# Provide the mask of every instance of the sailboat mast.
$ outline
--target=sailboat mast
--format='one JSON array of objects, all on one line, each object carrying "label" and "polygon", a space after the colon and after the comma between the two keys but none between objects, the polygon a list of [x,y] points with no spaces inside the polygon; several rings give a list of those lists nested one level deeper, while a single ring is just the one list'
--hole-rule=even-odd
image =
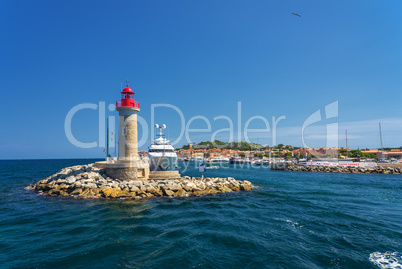
[{"label": "sailboat mast", "polygon": [[383,150],[383,145],[382,136],[381,127],[381,123],[379,123],[379,128],[380,136],[381,150],[381,155],[382,161],[384,159]]},{"label": "sailboat mast", "polygon": [[346,142],[346,147],[347,159],[348,157],[348,146],[347,133],[347,129],[345,130]]},{"label": "sailboat mast", "polygon": [[109,118],[107,118],[107,139],[106,137],[107,141],[107,150],[106,154],[107,156],[105,157],[109,157]]}]

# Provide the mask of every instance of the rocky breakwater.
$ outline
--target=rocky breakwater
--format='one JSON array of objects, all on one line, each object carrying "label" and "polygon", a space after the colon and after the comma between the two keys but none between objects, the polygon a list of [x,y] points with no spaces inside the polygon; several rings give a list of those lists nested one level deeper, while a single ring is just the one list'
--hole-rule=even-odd
[{"label": "rocky breakwater", "polygon": [[252,189],[252,184],[248,181],[240,181],[230,177],[226,178],[197,178],[183,177],[179,179],[167,180],[156,180],[142,181],[138,180],[124,181],[107,177],[104,173],[104,169],[93,166],[93,164],[69,167],[65,168],[53,175],[36,183],[37,184],[27,187],[39,193],[54,196],[66,196],[84,199],[89,198],[113,198],[136,199],[150,198],[155,196],[166,197],[174,197],[193,196],[241,191],[248,191]]},{"label": "rocky breakwater", "polygon": [[285,170],[288,171],[296,171],[319,172],[325,172],[348,173],[370,173],[393,174],[402,174],[402,168],[392,167],[384,167],[380,166],[370,167],[364,167],[356,166],[358,167],[348,166],[320,166],[300,165],[288,165]]}]

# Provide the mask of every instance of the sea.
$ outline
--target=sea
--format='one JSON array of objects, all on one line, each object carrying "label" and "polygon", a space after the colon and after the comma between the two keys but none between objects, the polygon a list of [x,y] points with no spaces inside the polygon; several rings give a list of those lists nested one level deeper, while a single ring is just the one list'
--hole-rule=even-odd
[{"label": "sea", "polygon": [[[402,175],[376,174],[356,174],[272,171],[267,166],[225,165],[217,169],[206,170],[203,177],[233,177],[239,180],[249,180],[255,187],[253,191],[194,197],[172,198],[154,198],[147,200],[114,200],[98,199],[80,200],[72,198],[43,196],[24,188],[68,166],[91,163],[99,160],[0,160],[0,268],[402,268]],[[203,176],[195,164],[178,163],[183,176]]]}]

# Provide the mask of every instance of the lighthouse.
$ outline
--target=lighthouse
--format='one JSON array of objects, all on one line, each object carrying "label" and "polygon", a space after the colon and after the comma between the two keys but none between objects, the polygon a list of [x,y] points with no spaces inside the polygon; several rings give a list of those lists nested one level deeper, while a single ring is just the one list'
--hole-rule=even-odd
[{"label": "lighthouse", "polygon": [[116,109],[119,113],[119,129],[118,160],[135,160],[138,156],[137,114],[140,110],[140,106],[139,102],[134,100],[134,93],[127,83],[127,86],[122,90],[121,95],[121,100],[116,102]]},{"label": "lighthouse", "polygon": [[118,145],[118,160],[106,164],[105,173],[109,177],[122,180],[140,180],[147,181],[149,178],[149,161],[147,157],[139,156],[138,151],[137,119],[137,115],[140,110],[140,106],[139,102],[134,100],[134,93],[127,83],[127,85],[121,92],[121,100],[116,102],[116,109],[119,113],[119,127],[118,136],[119,140]]}]

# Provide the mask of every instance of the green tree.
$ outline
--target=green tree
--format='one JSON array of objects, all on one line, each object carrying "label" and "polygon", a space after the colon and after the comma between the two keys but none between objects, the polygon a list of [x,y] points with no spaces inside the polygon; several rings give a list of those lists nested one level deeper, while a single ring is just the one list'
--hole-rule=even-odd
[{"label": "green tree", "polygon": [[358,154],[359,155],[361,156],[359,157],[364,157],[364,154],[359,150],[351,150],[349,153],[349,157],[356,158]]},{"label": "green tree", "polygon": [[254,157],[263,158],[263,154],[259,153],[255,153],[254,156]]},{"label": "green tree", "polygon": [[244,151],[251,150],[252,147],[251,146],[249,143],[241,142],[240,146],[240,150]]},{"label": "green tree", "polygon": [[283,155],[287,158],[291,158],[292,157],[292,153],[290,152],[288,152]]},{"label": "green tree", "polygon": [[185,150],[187,150],[191,147],[188,145],[183,145],[183,147],[181,147]]},{"label": "green tree", "polygon": [[364,154],[366,158],[375,159],[375,155],[371,153],[366,153]]}]

